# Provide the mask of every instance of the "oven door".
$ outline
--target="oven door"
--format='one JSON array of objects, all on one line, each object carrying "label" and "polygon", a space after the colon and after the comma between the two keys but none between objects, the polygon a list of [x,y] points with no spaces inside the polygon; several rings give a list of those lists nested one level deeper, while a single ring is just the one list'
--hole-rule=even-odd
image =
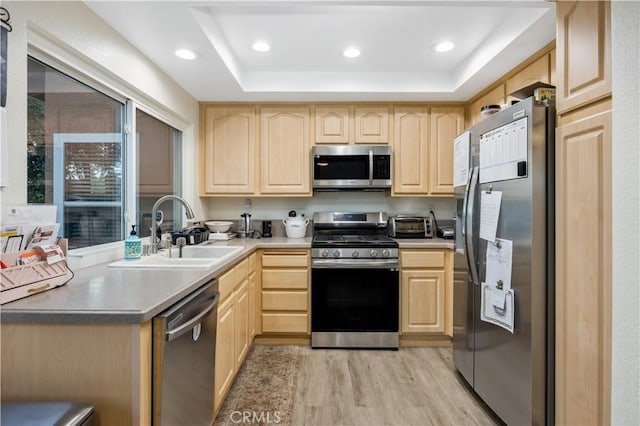
[{"label": "oven door", "polygon": [[311,299],[312,347],[366,347],[397,348],[399,327],[399,273],[397,261],[378,261],[370,262],[343,260],[316,260],[312,266]]}]

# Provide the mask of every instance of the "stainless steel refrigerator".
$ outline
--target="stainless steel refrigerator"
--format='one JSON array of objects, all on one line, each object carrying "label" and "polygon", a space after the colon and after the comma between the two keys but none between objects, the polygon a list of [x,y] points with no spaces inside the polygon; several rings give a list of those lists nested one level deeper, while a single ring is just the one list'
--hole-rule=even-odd
[{"label": "stainless steel refrigerator", "polygon": [[[528,98],[474,125],[456,139],[454,160],[456,212],[456,234],[454,264],[453,358],[457,369],[473,389],[504,422],[510,425],[527,425],[554,424],[554,153],[555,107],[541,105]],[[511,246],[510,293],[505,293],[505,305],[488,303],[490,288],[501,289],[503,282],[486,282],[495,277],[495,259],[487,261],[501,241]],[[505,328],[486,321],[486,314],[500,316],[495,313],[511,313],[504,317]],[[490,194],[502,196],[495,224],[495,205],[489,205]],[[495,233],[490,232],[493,219]],[[484,234],[480,239],[481,226]]]}]

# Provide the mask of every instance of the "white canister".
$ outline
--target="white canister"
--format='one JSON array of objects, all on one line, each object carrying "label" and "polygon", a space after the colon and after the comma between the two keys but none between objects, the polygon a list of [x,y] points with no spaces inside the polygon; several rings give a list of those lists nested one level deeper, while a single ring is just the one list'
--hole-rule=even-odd
[{"label": "white canister", "polygon": [[288,238],[304,238],[306,234],[306,228],[310,220],[302,217],[288,217],[282,220],[285,227],[286,234]]}]

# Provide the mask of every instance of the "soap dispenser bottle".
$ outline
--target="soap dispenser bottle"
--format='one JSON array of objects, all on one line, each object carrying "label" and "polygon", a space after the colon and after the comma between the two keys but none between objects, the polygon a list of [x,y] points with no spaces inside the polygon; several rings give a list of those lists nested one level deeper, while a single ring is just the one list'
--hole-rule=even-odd
[{"label": "soap dispenser bottle", "polygon": [[129,235],[125,241],[125,259],[137,259],[141,257],[142,253],[142,243],[140,238],[138,237],[135,229],[136,225],[132,225],[132,229]]}]

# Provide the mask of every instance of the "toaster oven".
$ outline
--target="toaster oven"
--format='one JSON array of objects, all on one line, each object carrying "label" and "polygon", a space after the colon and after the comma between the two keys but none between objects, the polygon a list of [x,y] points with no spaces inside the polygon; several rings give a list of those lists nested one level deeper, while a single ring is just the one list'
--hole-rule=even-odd
[{"label": "toaster oven", "polygon": [[431,238],[434,236],[433,229],[433,222],[431,217],[415,215],[397,215],[389,218],[388,235],[393,238]]}]

